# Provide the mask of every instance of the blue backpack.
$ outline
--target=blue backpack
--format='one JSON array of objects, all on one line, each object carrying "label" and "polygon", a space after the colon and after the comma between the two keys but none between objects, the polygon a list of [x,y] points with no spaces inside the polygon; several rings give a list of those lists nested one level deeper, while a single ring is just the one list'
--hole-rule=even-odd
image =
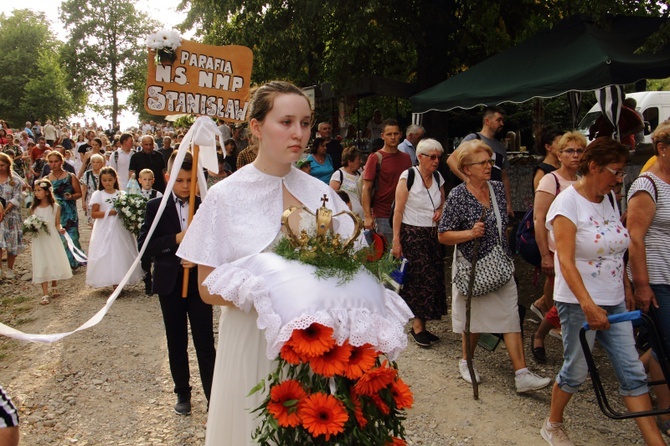
[{"label": "blue backpack", "polygon": [[[520,222],[517,229],[516,236],[516,245],[517,251],[525,261],[537,267],[541,266],[541,255],[535,238],[534,219],[534,210],[532,205]],[[548,174],[554,176],[556,183],[556,196],[560,191],[560,187],[557,177],[552,173]]]}]

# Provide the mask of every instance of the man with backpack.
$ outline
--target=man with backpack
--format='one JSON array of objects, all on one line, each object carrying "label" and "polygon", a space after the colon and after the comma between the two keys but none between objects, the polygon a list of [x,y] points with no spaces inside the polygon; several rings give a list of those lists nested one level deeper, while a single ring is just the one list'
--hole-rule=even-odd
[{"label": "man with backpack", "polygon": [[[504,117],[505,113],[500,107],[488,106],[483,113],[483,125],[481,131],[467,135],[463,140],[463,142],[475,139],[483,140],[493,151],[495,163],[491,171],[491,180],[503,182],[507,203],[507,214],[513,216],[513,209],[511,197],[511,190],[508,176],[509,164],[505,146],[495,137],[502,132],[504,125]],[[463,173],[458,170],[455,151],[447,158],[447,163],[452,173],[458,177],[461,181],[465,181],[465,177]]]},{"label": "man with backpack", "polygon": [[409,155],[398,150],[398,146],[402,135],[398,122],[393,119],[387,119],[382,124],[382,131],[381,135],[384,145],[381,149],[368,157],[363,174],[363,183],[361,201],[364,213],[364,229],[372,229],[376,227],[377,232],[383,235],[389,244],[392,240],[393,232],[388,220],[391,212],[391,207],[395,197],[395,190],[401,173],[412,165]]}]

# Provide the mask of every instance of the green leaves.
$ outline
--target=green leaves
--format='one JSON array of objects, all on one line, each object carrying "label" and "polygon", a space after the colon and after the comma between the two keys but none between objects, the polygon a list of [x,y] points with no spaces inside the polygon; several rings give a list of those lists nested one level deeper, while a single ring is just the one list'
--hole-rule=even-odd
[{"label": "green leaves", "polygon": [[[26,93],[25,88],[31,79],[41,74],[38,68],[39,51],[52,51],[59,49],[44,13],[37,13],[30,10],[18,10],[13,11],[11,16],[0,14],[0,53],[2,57],[2,68],[0,72],[0,116],[9,121],[12,127],[22,127],[27,119],[43,117],[41,113],[32,109],[27,110],[23,107]],[[48,62],[42,59],[43,64]]]}]

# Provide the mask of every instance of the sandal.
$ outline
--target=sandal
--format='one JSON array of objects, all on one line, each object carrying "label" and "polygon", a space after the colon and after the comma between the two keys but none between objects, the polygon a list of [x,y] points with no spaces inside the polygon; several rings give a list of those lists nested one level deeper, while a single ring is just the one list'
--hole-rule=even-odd
[{"label": "sandal", "polygon": [[49,296],[47,295],[43,295],[40,301],[40,305],[48,305],[50,303]]},{"label": "sandal", "polygon": [[52,298],[56,298],[60,296],[60,294],[58,288],[59,287],[52,287],[51,293],[50,294]]},{"label": "sandal", "polygon": [[657,421],[658,426],[660,431],[665,435],[669,437],[670,437],[670,419],[666,420],[661,420],[660,417]]}]

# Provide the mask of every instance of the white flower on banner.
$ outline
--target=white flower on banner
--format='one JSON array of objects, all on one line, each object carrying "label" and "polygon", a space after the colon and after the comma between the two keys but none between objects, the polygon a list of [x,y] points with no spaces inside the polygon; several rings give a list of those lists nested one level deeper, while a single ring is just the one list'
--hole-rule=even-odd
[{"label": "white flower on banner", "polygon": [[149,35],[146,39],[146,44],[148,48],[156,51],[161,50],[174,51],[181,46],[182,38],[177,30],[172,29],[170,30],[161,30],[155,33]]}]

